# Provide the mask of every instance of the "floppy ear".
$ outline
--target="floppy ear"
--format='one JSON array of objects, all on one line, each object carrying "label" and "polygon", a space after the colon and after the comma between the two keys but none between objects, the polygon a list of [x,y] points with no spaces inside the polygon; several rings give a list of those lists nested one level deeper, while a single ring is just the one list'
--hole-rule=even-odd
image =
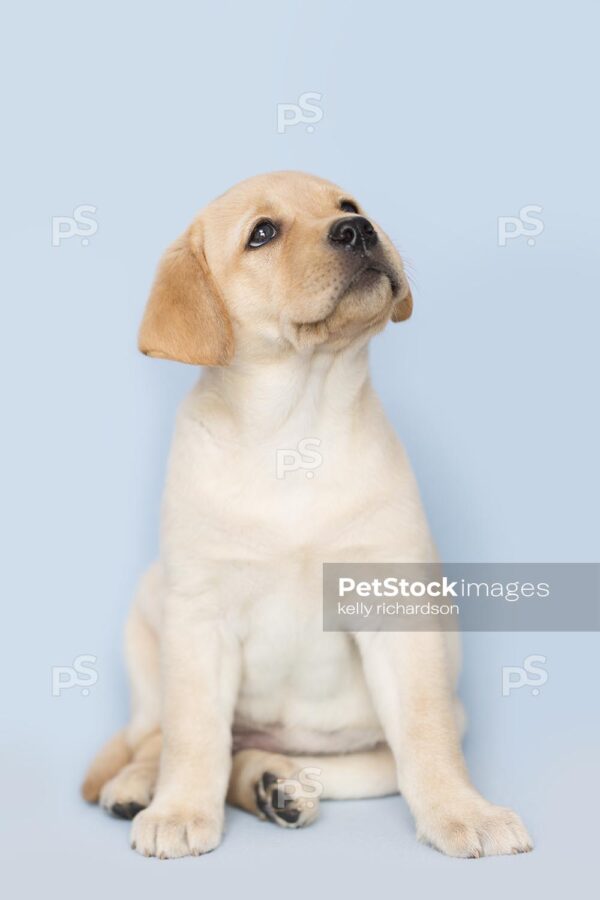
[{"label": "floppy ear", "polygon": [[406,286],[402,299],[397,300],[392,308],[391,319],[394,322],[398,322],[403,321],[409,318],[412,312],[413,306],[413,300],[411,291],[407,281]]},{"label": "floppy ear", "polygon": [[200,238],[192,226],[165,253],[160,263],[146,308],[139,334],[138,345],[141,352],[152,357],[165,358],[195,365],[226,365],[233,356],[233,333],[230,319],[223,300],[211,275],[203,252]]}]

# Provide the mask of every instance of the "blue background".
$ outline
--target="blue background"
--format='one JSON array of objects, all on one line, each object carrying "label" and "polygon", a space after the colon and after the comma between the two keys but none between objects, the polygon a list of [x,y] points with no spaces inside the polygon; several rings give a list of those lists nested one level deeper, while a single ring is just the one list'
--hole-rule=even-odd
[{"label": "blue background", "polygon": [[[121,651],[122,626],[137,578],[156,553],[159,502],[174,413],[198,372],[180,365],[146,360],[136,352],[136,330],[159,254],[206,202],[243,177],[274,169],[303,169],[347,185],[396,241],[414,276],[415,315],[408,324],[388,328],[372,345],[372,374],[383,401],[412,458],[436,539],[446,560],[592,561],[598,559],[598,132],[596,104],[598,5],[592,2],[327,2],[260,2],[14,4],[3,29],[3,124],[2,305],[4,636],[3,846],[11,895],[105,897],[108,892],[193,895],[219,890],[263,898],[271,890],[294,896],[318,891],[353,897],[377,890],[402,895],[443,890],[452,896],[565,895],[595,873],[598,793],[597,635],[468,634],[462,692],[471,721],[466,749],[475,782],[491,799],[517,807],[533,833],[538,848],[527,857],[466,861],[449,860],[417,843],[402,799],[326,804],[320,823],[303,833],[283,832],[231,810],[223,848],[205,859],[163,863],[141,859],[127,848],[128,827],[79,802],[77,788],[84,767],[103,739],[126,720],[127,698]],[[52,247],[50,221],[84,203],[97,207],[98,229],[86,247],[77,236]],[[98,681],[86,696],[78,686],[52,697],[51,668],[71,664],[80,653],[97,656]],[[529,654],[544,654],[549,678],[536,696],[527,686],[502,697],[502,665],[521,665]],[[531,247],[524,236],[498,245],[498,219],[531,204],[541,205],[544,228]],[[320,92],[323,116],[311,132],[302,124],[277,132],[277,102],[294,103],[304,92]]]}]

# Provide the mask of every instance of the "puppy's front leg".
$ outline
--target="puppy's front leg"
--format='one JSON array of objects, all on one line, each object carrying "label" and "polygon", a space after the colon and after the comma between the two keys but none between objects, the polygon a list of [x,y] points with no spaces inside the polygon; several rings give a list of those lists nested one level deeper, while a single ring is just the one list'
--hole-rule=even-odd
[{"label": "puppy's front leg", "polygon": [[523,852],[531,849],[531,841],[519,817],[509,809],[492,805],[479,794],[470,782],[461,748],[444,635],[438,632],[412,632],[408,633],[361,633],[356,636],[362,655],[365,673],[388,742],[396,760],[400,791],[404,795],[416,821],[418,837],[448,855],[466,857]]},{"label": "puppy's front leg", "polygon": [[171,595],[166,600],[162,639],[162,723],[164,739],[157,789],[151,805],[133,820],[131,845],[143,855],[170,858],[201,854],[212,850],[219,844],[223,827],[224,805],[231,765],[231,726],[239,682],[240,659],[238,642],[221,621],[203,612],[195,598]]}]

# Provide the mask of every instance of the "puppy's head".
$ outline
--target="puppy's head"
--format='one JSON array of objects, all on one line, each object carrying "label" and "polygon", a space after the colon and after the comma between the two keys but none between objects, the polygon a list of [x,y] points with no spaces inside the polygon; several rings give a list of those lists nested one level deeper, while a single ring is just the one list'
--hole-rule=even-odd
[{"label": "puppy's head", "polygon": [[338,349],[381,330],[389,318],[398,322],[411,315],[412,298],[400,257],[383,231],[369,218],[356,199],[327,181],[300,173],[281,173],[259,176],[238,185],[210,204],[163,256],[140,330],[139,347],[145,354],[201,365],[226,365],[236,352],[261,356],[289,347],[299,351],[320,347]]}]

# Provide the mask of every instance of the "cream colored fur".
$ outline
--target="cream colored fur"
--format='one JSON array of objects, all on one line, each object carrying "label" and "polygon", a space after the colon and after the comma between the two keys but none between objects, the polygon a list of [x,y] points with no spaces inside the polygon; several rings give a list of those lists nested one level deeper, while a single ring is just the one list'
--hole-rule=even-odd
[{"label": "cream colored fur", "polygon": [[[83,793],[111,810],[146,808],[133,819],[132,844],[141,854],[170,858],[210,851],[222,840],[224,800],[285,825],[307,824],[317,816],[319,797],[377,796],[401,790],[413,814],[419,838],[448,854],[468,857],[530,850],[530,838],[516,813],[485,801],[470,783],[461,751],[462,715],[455,693],[460,655],[456,636],[439,633],[325,633],[322,629],[321,563],[336,561],[432,561],[436,553],[409,462],[370,384],[367,345],[371,335],[410,314],[412,300],[399,256],[378,226],[380,271],[363,272],[359,258],[332,246],[326,237],[348,195],[326,181],[298,174],[280,173],[246,181],[210,205],[177,244],[159,272],[140,339],[145,352],[198,363],[229,363],[206,371],[179,411],[164,496],[160,561],[144,577],[127,626],[127,652],[133,703],[131,723],[93,765]],[[310,479],[302,467],[277,478],[277,455],[305,438],[317,438],[323,462]],[[277,814],[274,790],[301,782],[307,770],[322,790],[289,802],[291,822]],[[246,249],[247,236],[262,217],[277,224],[277,238],[260,249]]]}]

